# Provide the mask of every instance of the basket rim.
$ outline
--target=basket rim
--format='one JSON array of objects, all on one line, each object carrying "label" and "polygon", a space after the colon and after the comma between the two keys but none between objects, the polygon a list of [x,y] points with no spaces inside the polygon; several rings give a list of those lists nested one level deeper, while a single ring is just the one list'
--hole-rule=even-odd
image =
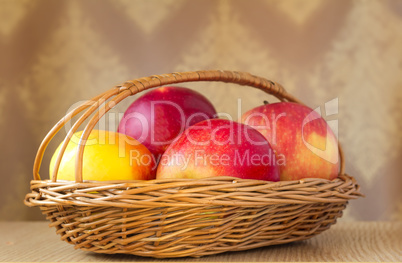
[{"label": "basket rim", "polygon": [[274,182],[225,176],[219,176],[200,179],[166,179],[123,181],[88,181],[81,183],[70,181],[31,180],[31,192],[25,196],[24,203],[28,206],[98,206],[132,208],[181,206],[185,207],[204,206],[256,206],[290,204],[333,203],[345,202],[351,199],[356,199],[363,196],[360,192],[360,187],[352,176],[343,174],[332,180],[313,178],[307,178],[299,180]]}]

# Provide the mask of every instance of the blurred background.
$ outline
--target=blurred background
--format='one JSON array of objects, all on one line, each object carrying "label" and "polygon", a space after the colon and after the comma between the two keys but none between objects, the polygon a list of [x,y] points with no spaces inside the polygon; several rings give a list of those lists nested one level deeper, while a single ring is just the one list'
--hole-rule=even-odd
[{"label": "blurred background", "polygon": [[[38,209],[23,206],[24,195],[29,192],[29,183],[32,178],[32,167],[37,148],[48,131],[76,102],[91,98],[127,80],[158,74],[205,69],[219,69],[245,71],[279,82],[292,94],[313,108],[322,107],[329,101],[338,99],[338,114],[329,118],[338,120],[340,141],[344,147],[347,172],[358,180],[366,197],[351,202],[342,220],[402,220],[402,0],[327,0],[118,0],[0,0],[0,135],[1,141],[0,164],[0,220],[45,220]],[[271,98],[260,91],[236,85],[212,83],[184,84],[198,90],[210,99],[219,112],[226,112],[236,116],[239,97],[243,112]],[[66,133],[63,129],[44,157],[41,177],[47,180],[49,160],[55,148]],[[130,98],[116,108],[122,113],[134,98]]]}]

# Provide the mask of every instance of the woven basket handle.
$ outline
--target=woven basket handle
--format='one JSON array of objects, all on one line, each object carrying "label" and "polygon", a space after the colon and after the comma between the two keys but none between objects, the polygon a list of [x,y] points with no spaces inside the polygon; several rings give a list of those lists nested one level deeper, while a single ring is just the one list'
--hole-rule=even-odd
[{"label": "woven basket handle", "polygon": [[[49,143],[56,133],[69,121],[75,116],[86,109],[87,109],[73,125],[69,131],[63,142],[59,153],[57,157],[53,174],[51,176],[54,183],[57,179],[57,172],[63,155],[68,143],[81,124],[92,114],[95,113],[86,126],[81,136],[77,150],[75,172],[75,181],[79,183],[83,182],[82,172],[83,162],[82,163],[85,143],[90,133],[98,121],[103,116],[112,108],[126,98],[139,92],[156,87],[179,83],[199,81],[215,81],[238,84],[257,88],[265,92],[274,96],[280,100],[303,104],[291,95],[287,93],[283,87],[279,84],[269,80],[243,72],[215,70],[208,70],[204,71],[197,71],[157,75],[128,81],[118,86],[95,97],[89,101],[79,106],[70,112],[65,116],[51,129],[42,142],[38,150],[35,160],[33,170],[34,180],[41,180],[39,172],[44,153]],[[344,174],[344,161],[343,152],[339,144],[340,164],[340,174]],[[105,107],[95,112],[103,103],[105,103]]]}]

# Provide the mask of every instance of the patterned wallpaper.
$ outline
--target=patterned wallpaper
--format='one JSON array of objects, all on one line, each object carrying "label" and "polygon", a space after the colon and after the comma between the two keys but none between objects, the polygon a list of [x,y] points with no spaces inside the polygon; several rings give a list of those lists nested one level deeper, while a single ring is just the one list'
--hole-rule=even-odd
[{"label": "patterned wallpaper", "polygon": [[[367,197],[352,202],[346,211],[344,220],[402,220],[402,106],[402,1],[394,0],[333,0],[329,1],[313,0],[71,0],[0,0],[0,126],[1,148],[0,220],[27,220],[44,219],[38,209],[26,208],[21,201],[28,190],[34,156],[41,141],[53,124],[59,120],[75,102],[90,98],[126,80],[155,74],[202,69],[223,69],[245,71],[277,81],[291,93],[313,108],[322,107],[331,100],[338,99],[338,115],[328,116],[328,120],[338,120],[338,133],[346,155],[346,171],[356,177]],[[187,86],[201,91],[217,106],[217,110],[236,115],[240,98],[243,112],[261,103],[267,96],[255,89],[216,83],[188,84]],[[47,164],[58,142],[51,146],[44,160],[42,176],[47,178]],[[122,112],[131,102],[125,101],[118,107]]]}]

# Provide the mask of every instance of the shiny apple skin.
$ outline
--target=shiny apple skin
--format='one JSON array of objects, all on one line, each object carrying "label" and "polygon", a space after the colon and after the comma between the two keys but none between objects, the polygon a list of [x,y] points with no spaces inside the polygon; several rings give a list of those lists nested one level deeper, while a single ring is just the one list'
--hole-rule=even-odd
[{"label": "shiny apple skin", "polygon": [[339,174],[338,145],[336,137],[324,119],[319,114],[308,107],[297,103],[287,102],[280,102],[260,106],[253,109],[242,115],[241,122],[258,130],[270,143],[277,155],[283,155],[286,163],[279,165],[280,173],[280,179],[284,181],[289,180],[299,180],[305,178],[320,178],[332,180],[336,178]]},{"label": "shiny apple skin", "polygon": [[134,101],[125,112],[123,117],[119,124],[118,132],[126,134],[137,140],[149,149],[154,156],[158,160],[162,154],[173,140],[182,132],[190,126],[206,119],[214,118],[216,114],[216,110],[209,100],[201,94],[188,88],[172,86],[168,86],[154,89],[146,93]]},{"label": "shiny apple skin", "polygon": [[230,176],[239,178],[272,181],[279,181],[279,170],[274,160],[269,161],[268,159],[275,155],[268,141],[256,130],[250,127],[237,122],[220,119],[213,119],[200,122],[188,128],[176,141],[171,144],[163,155],[157,171],[157,179],[174,178],[190,178],[197,179],[218,176]]}]

